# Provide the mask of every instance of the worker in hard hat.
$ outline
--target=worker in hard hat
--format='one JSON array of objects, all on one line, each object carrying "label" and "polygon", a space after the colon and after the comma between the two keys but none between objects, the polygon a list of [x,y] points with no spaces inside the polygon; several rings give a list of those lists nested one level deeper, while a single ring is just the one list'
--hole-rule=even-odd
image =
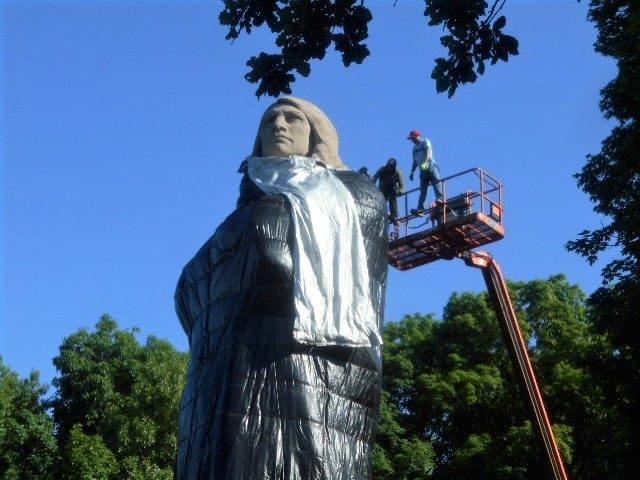
[{"label": "worker in hard hat", "polygon": [[385,165],[378,169],[371,179],[374,183],[378,182],[378,188],[389,203],[389,209],[391,220],[394,224],[397,223],[398,213],[398,207],[397,196],[404,192],[404,181],[402,171],[398,168],[396,158],[390,158]]},{"label": "worker in hard hat", "polygon": [[411,214],[419,214],[425,211],[424,205],[426,198],[428,185],[432,186],[436,197],[436,201],[442,201],[444,197],[442,190],[442,184],[438,167],[435,160],[431,143],[429,139],[422,136],[420,130],[411,130],[407,138],[414,143],[413,152],[413,160],[409,179],[413,181],[414,171],[418,168],[420,172],[420,193],[418,201],[417,209],[411,209]]}]

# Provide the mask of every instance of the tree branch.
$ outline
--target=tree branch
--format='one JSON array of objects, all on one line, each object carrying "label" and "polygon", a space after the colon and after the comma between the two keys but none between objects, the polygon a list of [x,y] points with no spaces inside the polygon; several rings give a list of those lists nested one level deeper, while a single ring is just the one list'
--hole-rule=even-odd
[{"label": "tree branch", "polygon": [[485,25],[489,24],[498,14],[503,8],[506,2],[506,0],[502,0],[502,2],[498,8],[496,9],[497,4],[501,1],[500,0],[496,0],[492,6],[489,13],[486,18],[482,23]]}]

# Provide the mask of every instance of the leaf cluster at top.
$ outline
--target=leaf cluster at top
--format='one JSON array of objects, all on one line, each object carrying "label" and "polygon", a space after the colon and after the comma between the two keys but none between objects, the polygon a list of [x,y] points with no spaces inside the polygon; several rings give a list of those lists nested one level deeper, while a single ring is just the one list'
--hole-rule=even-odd
[{"label": "leaf cluster at top", "polygon": [[[253,28],[265,25],[276,34],[275,44],[280,49],[279,53],[262,52],[247,61],[250,71],[244,76],[249,82],[258,83],[257,97],[265,94],[276,96],[282,93],[291,93],[291,83],[295,81],[294,72],[305,77],[311,72],[310,59],[323,59],[331,44],[340,53],[345,66],[362,62],[370,53],[365,41],[368,37],[368,24],[373,18],[370,10],[364,5],[364,1],[346,0],[224,0],[224,7],[219,16],[220,24],[229,27],[226,38],[233,41],[243,32],[250,34]],[[485,62],[495,63],[508,60],[509,56],[518,54],[518,40],[502,31],[506,24],[506,17],[498,15],[507,0],[495,0],[491,6],[485,1],[473,0],[426,0],[424,14],[431,26],[442,26],[448,33],[440,38],[442,45],[447,48],[448,57],[437,58],[432,74],[438,92],[447,91],[451,97],[460,84],[472,82],[485,72]]]}]

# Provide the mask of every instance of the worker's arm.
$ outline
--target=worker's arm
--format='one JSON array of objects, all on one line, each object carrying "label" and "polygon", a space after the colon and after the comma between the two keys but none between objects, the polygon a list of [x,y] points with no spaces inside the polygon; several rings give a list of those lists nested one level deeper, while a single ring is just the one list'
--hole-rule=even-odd
[{"label": "worker's arm", "polygon": [[412,152],[412,158],[413,156],[411,169],[410,171],[409,180],[411,181],[413,180],[414,172],[417,167],[416,157],[415,152]]},{"label": "worker's arm", "polygon": [[371,178],[371,180],[374,184],[378,181],[384,167],[380,167],[376,172]]},{"label": "worker's arm", "polygon": [[397,170],[398,174],[398,191],[399,193],[403,193],[404,191],[404,180],[402,170],[398,168]]}]

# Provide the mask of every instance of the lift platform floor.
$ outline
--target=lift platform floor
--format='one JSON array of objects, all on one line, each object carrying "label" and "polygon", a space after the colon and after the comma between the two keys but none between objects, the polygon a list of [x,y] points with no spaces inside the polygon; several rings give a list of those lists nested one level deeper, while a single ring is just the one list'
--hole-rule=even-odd
[{"label": "lift platform floor", "polygon": [[504,237],[504,227],[489,216],[480,212],[476,212],[421,231],[392,240],[389,245],[389,264],[400,270],[407,270],[440,259],[451,259],[466,251],[500,240]]}]

